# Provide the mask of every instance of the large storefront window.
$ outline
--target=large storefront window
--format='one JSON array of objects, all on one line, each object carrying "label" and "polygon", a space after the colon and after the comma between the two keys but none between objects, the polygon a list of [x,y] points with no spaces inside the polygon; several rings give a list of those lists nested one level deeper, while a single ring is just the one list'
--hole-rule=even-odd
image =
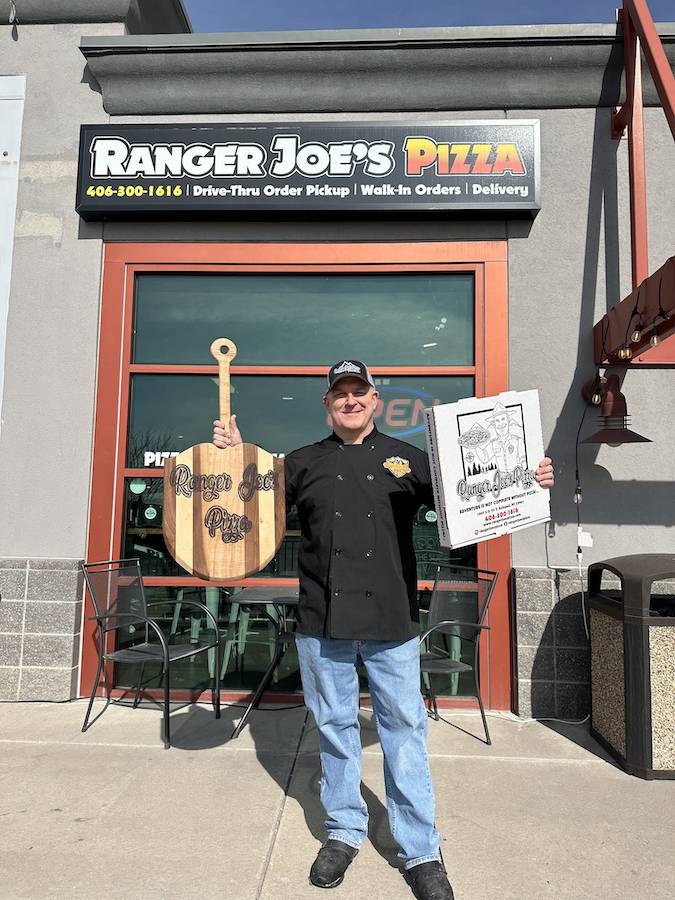
[{"label": "large storefront window", "polygon": [[[245,586],[257,583],[279,586],[296,584],[300,529],[295,510],[289,511],[285,538],[278,554],[263,571],[239,584],[211,585],[187,574],[168,554],[163,539],[163,463],[168,456],[211,439],[211,424],[218,411],[218,369],[208,349],[216,337],[229,337],[239,349],[231,371],[231,404],[244,438],[280,456],[321,438],[331,430],[322,401],[327,367],[338,359],[351,356],[369,363],[381,398],[375,420],[380,431],[424,448],[424,407],[505,389],[506,355],[487,354],[487,347],[506,348],[506,251],[500,243],[475,244],[223,245],[106,245],[89,559],[140,557],[150,599],[168,602],[156,609],[171,640],[182,642],[203,638],[207,622],[182,601],[198,599],[217,615],[222,636],[221,688],[234,694],[254,688],[271,658],[273,629],[268,619],[237,605],[236,594]],[[439,546],[434,510],[420,509],[413,526],[422,609],[438,564],[447,562],[498,567],[508,558],[482,546],[453,552]],[[485,639],[489,683],[500,709],[507,705],[508,610],[505,588],[496,615],[501,617]],[[202,654],[174,672],[174,690],[208,691],[216,655]],[[295,651],[290,647],[272,690],[289,695],[300,688]],[[83,688],[95,675],[91,630],[84,637]],[[462,678],[433,683],[438,694],[466,694]],[[137,673],[118,665],[113,678],[118,688],[133,687]],[[119,633],[122,646],[143,639],[132,627]],[[145,667],[145,685],[154,687],[158,676]]]},{"label": "large storefront window", "polygon": [[[239,346],[235,367],[248,369],[246,374],[233,374],[231,404],[244,438],[282,456],[329,433],[331,427],[321,402],[326,378],[312,373],[347,355],[393,372],[405,365],[410,374],[378,374],[375,380],[380,396],[375,422],[382,432],[425,447],[423,408],[474,395],[474,375],[428,374],[425,369],[472,366],[474,359],[474,280],[471,274],[429,274],[357,275],[239,275],[141,274],[135,279],[132,350],[126,460],[126,468],[145,472],[127,479],[124,499],[123,556],[140,556],[144,575],[175,578],[177,586],[163,587],[159,594],[178,591],[179,600],[190,591],[219,615],[224,631],[236,628],[236,642],[226,640],[222,686],[233,690],[251,687],[269,662],[271,633],[268,621],[240,615],[232,622],[226,597],[236,594],[236,587],[225,594],[212,588],[179,586],[184,573],[167,552],[162,536],[163,486],[159,468],[166,456],[211,439],[211,424],[218,410],[218,377],[211,372],[210,342],[219,335],[230,337]],[[434,513],[424,508],[416,518],[414,531],[420,580],[431,578],[438,563],[454,559],[469,563],[475,558],[471,550],[452,554],[439,546]],[[259,578],[296,578],[300,532],[294,509],[288,517],[286,538],[276,558],[259,574]],[[214,660],[197,657],[178,670],[176,686],[207,687]],[[166,631],[172,637],[199,637],[197,622],[188,608],[175,614],[166,606]],[[275,687],[282,692],[298,688],[297,668],[290,653]],[[118,684],[132,677],[118,666]],[[161,373],[137,371],[161,365]],[[134,641],[133,631],[121,640]]]}]

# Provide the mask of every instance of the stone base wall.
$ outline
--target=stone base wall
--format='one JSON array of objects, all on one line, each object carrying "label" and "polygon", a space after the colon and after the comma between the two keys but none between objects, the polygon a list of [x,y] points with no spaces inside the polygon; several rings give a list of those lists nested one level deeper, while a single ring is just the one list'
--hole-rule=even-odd
[{"label": "stone base wall", "polygon": [[0,700],[67,700],[77,696],[83,587],[78,559],[46,559],[0,558]]},{"label": "stone base wall", "polygon": [[[514,687],[514,711],[522,717],[551,717],[573,720],[582,719],[590,713],[591,686],[590,681],[590,648],[583,621],[581,583],[578,571],[532,567],[512,570]],[[675,595],[675,581],[665,580],[652,584],[652,595]],[[620,581],[609,573],[604,573],[602,589],[620,589]],[[587,571],[583,569],[584,602],[588,618]]]},{"label": "stone base wall", "polygon": [[[583,623],[580,579],[577,571],[534,568],[515,568],[512,573],[514,659],[515,663],[515,712],[522,717],[553,717],[575,720],[584,718],[590,712],[590,665],[589,644]],[[586,575],[584,571],[583,588],[586,592]]]}]

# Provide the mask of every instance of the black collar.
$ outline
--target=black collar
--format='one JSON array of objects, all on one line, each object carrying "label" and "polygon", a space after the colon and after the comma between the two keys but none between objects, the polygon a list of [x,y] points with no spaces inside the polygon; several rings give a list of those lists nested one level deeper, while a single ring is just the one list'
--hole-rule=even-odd
[{"label": "black collar", "polygon": [[[371,431],[364,437],[362,443],[364,444],[369,441],[374,440],[378,437],[380,433],[374,423]],[[344,444],[344,441],[334,432],[324,440],[340,444]]]}]

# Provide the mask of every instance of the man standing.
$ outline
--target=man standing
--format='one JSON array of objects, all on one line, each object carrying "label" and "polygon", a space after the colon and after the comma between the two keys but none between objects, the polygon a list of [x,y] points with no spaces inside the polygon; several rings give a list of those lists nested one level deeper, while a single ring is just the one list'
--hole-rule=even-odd
[{"label": "man standing", "polygon": [[[434,505],[427,455],[414,446],[379,433],[373,422],[379,396],[367,367],[357,360],[343,360],[329,369],[323,401],[333,423],[333,433],[317,443],[292,452],[285,460],[286,502],[297,507],[302,534],[299,562],[300,597],[296,638],[305,701],[314,716],[319,734],[322,771],[321,799],[325,809],[328,838],[310,869],[310,882],[325,889],[339,885],[367,834],[367,808],[360,791],[361,757],[357,663],[363,661],[368,677],[374,713],[383,752],[388,815],[392,835],[400,846],[405,877],[418,900],[452,900],[453,894],[439,855],[440,837],[435,827],[435,806],[426,745],[427,716],[420,690],[419,619],[412,527],[414,517],[421,504]],[[221,449],[242,441],[234,416],[229,423],[215,421],[213,440]],[[552,463],[546,457],[537,468],[537,480],[543,488],[553,485]]]}]

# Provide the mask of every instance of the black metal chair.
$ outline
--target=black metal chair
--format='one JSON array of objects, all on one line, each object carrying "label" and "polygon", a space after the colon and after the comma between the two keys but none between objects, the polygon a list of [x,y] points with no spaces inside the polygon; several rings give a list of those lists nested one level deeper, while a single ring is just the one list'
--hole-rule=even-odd
[{"label": "black metal chair", "polygon": [[[150,603],[146,602],[139,558],[86,564],[80,564],[95,610],[95,615],[89,618],[96,621],[98,633],[98,668],[82,729],[84,733],[90,726],[89,720],[102,671],[107,699],[106,708],[110,702],[109,667],[114,662],[130,663],[141,666],[133,708],[138,706],[144,666],[149,663],[160,663],[162,667],[164,722],[164,748],[170,748],[170,666],[174,662],[214,648],[216,656],[213,674],[212,699],[216,718],[220,718],[220,637],[217,619],[205,605],[197,601],[182,599],[182,603],[199,609],[212,621],[214,638],[187,644],[169,644],[159,622],[149,616],[149,609],[177,601],[165,600]],[[144,625],[145,641],[120,649],[115,648],[114,633],[122,626]]]},{"label": "black metal chair", "polygon": [[[440,565],[437,570],[430,602],[427,627],[420,639],[421,649],[420,666],[423,673],[453,675],[472,671],[475,689],[474,695],[478,701],[487,744],[491,742],[480,691],[480,638],[483,631],[490,630],[485,621],[498,574],[492,571],[455,566]],[[439,719],[436,698],[432,686],[432,678],[428,677],[428,695],[431,715],[435,720]],[[473,663],[462,661],[462,647],[467,644],[473,645]]]}]

